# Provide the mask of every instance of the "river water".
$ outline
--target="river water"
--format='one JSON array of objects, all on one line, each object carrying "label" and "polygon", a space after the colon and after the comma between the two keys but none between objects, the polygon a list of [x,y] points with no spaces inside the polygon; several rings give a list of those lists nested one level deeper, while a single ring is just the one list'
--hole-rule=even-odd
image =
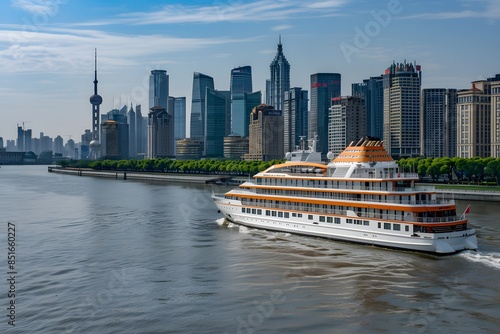
[{"label": "river water", "polygon": [[[0,170],[0,303],[1,312],[0,333],[346,333],[500,333],[500,240],[499,203],[472,201],[469,221],[478,231],[479,250],[442,257],[245,228],[235,225],[224,225],[210,198],[212,191],[223,192],[225,188],[201,185],[150,183],[47,173],[47,166],[3,166]],[[8,226],[15,227],[15,275],[7,263]],[[459,213],[469,203],[457,202]]]}]

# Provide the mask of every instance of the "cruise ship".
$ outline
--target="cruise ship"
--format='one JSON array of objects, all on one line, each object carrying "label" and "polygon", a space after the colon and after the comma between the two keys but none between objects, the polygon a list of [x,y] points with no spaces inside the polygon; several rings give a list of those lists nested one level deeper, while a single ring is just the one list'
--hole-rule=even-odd
[{"label": "cruise ship", "polygon": [[228,221],[248,227],[306,235],[392,248],[440,254],[451,254],[467,249],[475,250],[478,246],[475,229],[470,227],[464,213],[458,216],[454,200],[439,199],[433,186],[422,187],[414,185],[419,178],[417,173],[403,173],[383,146],[383,142],[375,138],[365,137],[351,144],[336,157],[328,156],[331,161],[327,164],[321,162],[321,154],[315,150],[314,143],[308,149],[287,153],[285,163],[275,165],[253,176],[253,180],[242,183],[239,187],[221,195],[213,194],[212,197],[217,207]]}]

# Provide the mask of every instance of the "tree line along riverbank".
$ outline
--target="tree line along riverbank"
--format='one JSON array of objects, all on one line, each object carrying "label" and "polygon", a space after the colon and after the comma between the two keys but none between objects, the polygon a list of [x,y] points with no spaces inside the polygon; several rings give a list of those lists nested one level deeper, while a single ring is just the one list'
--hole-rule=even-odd
[{"label": "tree line along riverbank", "polygon": [[[166,158],[158,158],[154,159],[146,159],[112,160],[106,159],[93,161],[87,160],[62,161],[57,163],[63,167],[88,168],[98,170],[148,172],[220,175],[250,176],[266,169],[275,164],[284,162],[284,160],[260,161],[251,161],[220,159],[186,160],[178,160]],[[403,172],[417,172],[421,182],[428,182],[446,184],[467,185],[471,186],[475,185],[480,187],[489,186],[490,190],[500,190],[500,187],[493,189],[500,184],[500,158],[404,158],[397,161]]]},{"label": "tree line along riverbank", "polygon": [[62,167],[83,168],[90,168],[94,170],[122,171],[145,172],[174,173],[191,174],[219,174],[239,176],[246,176],[253,175],[270,167],[270,166],[284,162],[284,160],[260,161],[250,161],[222,159],[188,160],[177,160],[165,158],[158,158],[154,159],[149,159],[137,160],[133,159],[127,160],[98,160],[94,161],[88,160],[65,161],[58,164]]}]

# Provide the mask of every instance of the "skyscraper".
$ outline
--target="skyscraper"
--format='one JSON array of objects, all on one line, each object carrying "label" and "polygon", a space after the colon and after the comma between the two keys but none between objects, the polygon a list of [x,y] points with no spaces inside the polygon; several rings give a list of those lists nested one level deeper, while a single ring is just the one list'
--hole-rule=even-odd
[{"label": "skyscraper", "polygon": [[156,106],[160,106],[164,108],[168,111],[169,82],[169,77],[166,70],[152,70],[149,81],[149,109],[150,109]]},{"label": "skyscraper", "polygon": [[238,67],[231,70],[230,87],[231,97],[235,94],[249,93],[252,92],[252,73],[251,66],[241,66],[243,67]]},{"label": "skyscraper", "polygon": [[384,94],[383,83],[383,76],[376,76],[363,80],[364,90],[364,95],[366,115],[366,128],[367,132],[366,135],[382,139],[383,137]]},{"label": "skyscraper", "polygon": [[92,140],[89,144],[90,150],[89,154],[89,158],[94,160],[100,158],[100,148],[99,135],[100,131],[99,126],[100,122],[99,118],[100,110],[100,104],[102,104],[103,99],[99,94],[98,96],[97,87],[98,82],[97,77],[97,51],[95,48],[95,77],[93,82],[94,84],[94,93],[89,100],[92,106]]},{"label": "skyscraper", "polygon": [[65,154],[68,157],[75,160],[78,159],[77,150],[75,150],[75,142],[74,140],[70,138],[66,143],[64,146]]},{"label": "skyscraper", "polygon": [[[89,158],[88,157],[90,153],[89,149],[89,145],[92,140],[92,133],[90,129],[85,129],[83,134],[81,135],[80,152],[80,158],[83,159]],[[42,138],[42,136],[39,137]]]},{"label": "skyscraper", "polygon": [[102,156],[106,159],[122,159],[120,152],[119,141],[119,137],[118,122],[111,120],[106,120],[101,124],[102,134]]},{"label": "skyscraper", "polygon": [[438,158],[441,157],[452,157],[456,156],[457,120],[457,114],[456,110],[457,104],[457,89],[433,88],[429,89],[423,89],[421,100],[422,105],[421,112],[422,121],[421,152],[424,157]]},{"label": "skyscraper", "polygon": [[24,129],[24,121],[22,127],[18,125],[17,132],[17,151],[20,152],[26,152],[31,151],[33,150],[32,143],[32,130],[30,129]]},{"label": "skyscraper", "polygon": [[131,105],[127,115],[127,119],[129,126],[129,157],[132,158],[136,158],[138,153],[137,148],[137,139],[136,118],[136,114],[133,108],[132,103]]},{"label": "skyscraper", "polygon": [[283,159],[283,142],[284,138],[283,129],[283,115],[281,110],[275,110],[273,106],[263,104],[254,108],[250,116],[249,152],[245,157],[246,160],[260,161],[258,160],[267,161],[275,159]]},{"label": "skyscraper", "polygon": [[135,112],[136,114],[136,126],[137,154],[140,156],[145,156],[147,151],[147,118],[142,116],[142,108],[140,104],[136,106]]},{"label": "skyscraper", "polygon": [[174,154],[176,157],[177,153],[176,144],[178,140],[186,138],[186,97],[175,97],[169,96],[169,108],[172,112],[174,121]]},{"label": "skyscraper", "polygon": [[228,130],[225,125],[227,120],[230,116],[230,91],[219,91],[207,88],[206,92],[205,107],[205,125],[203,143],[204,141],[204,146],[203,155],[206,157],[223,157],[224,151],[224,137],[228,135]]},{"label": "skyscraper", "polygon": [[207,87],[213,90],[214,88],[214,83],[213,78],[207,75],[198,72],[194,72],[193,78],[192,101],[191,113],[190,132],[190,137],[193,138],[204,139],[205,117],[205,99],[206,91]]},{"label": "skyscraper", "polygon": [[234,95],[231,101],[231,116],[230,133],[236,134],[240,135],[244,137],[248,137],[249,133],[249,123],[250,115],[254,107],[255,107],[261,104],[262,96],[261,92],[259,90],[258,92],[237,94]]},{"label": "skyscraper", "polygon": [[492,132],[491,137],[492,143],[491,156],[495,158],[500,158],[500,74],[496,74],[495,77],[489,78],[488,81],[491,82],[491,102]]},{"label": "skyscraper", "polygon": [[384,136],[383,134],[384,145],[389,153],[394,158],[403,158],[420,156],[420,109],[421,87],[421,69],[420,65],[405,63],[394,63],[388,68],[387,68],[383,77],[384,95]]},{"label": "skyscraper", "polygon": [[174,124],[173,111],[169,105],[169,78],[165,70],[152,70],[150,76],[149,97],[150,111],[148,114],[148,127],[147,154],[148,158],[162,158],[174,156]]},{"label": "skyscraper", "polygon": [[294,151],[300,143],[300,137],[304,137],[307,138],[308,124],[308,91],[298,87],[294,87],[285,93],[283,114],[284,116],[284,153]]},{"label": "skyscraper", "polygon": [[53,146],[53,153],[56,154],[62,154],[64,151],[63,139],[59,134],[55,139],[54,137]]},{"label": "skyscraper", "polygon": [[148,116],[148,143],[147,147],[148,151],[147,157],[151,159],[154,158],[159,158],[174,157],[174,121],[172,116],[168,113],[164,107],[160,106],[156,106],[150,109]]},{"label": "skyscraper", "polygon": [[25,139],[24,131],[23,127],[22,127],[18,125],[17,130],[17,151],[19,152],[23,152],[25,151],[24,147],[25,147],[24,143]]},{"label": "skyscraper", "polygon": [[276,109],[274,110],[279,110],[283,111],[284,105],[284,93],[290,89],[290,65],[283,53],[283,48],[281,42],[281,37],[280,35],[276,55],[270,65],[270,80],[268,85],[266,82],[266,101]]},{"label": "skyscraper", "polygon": [[47,151],[51,151],[53,148],[53,140],[51,137],[47,136],[44,135],[42,131],[40,134],[40,152]]},{"label": "skyscraper", "polygon": [[248,137],[248,117],[251,112],[252,108],[260,104],[260,101],[256,104],[250,107],[247,102],[248,96],[252,91],[252,77],[251,66],[241,66],[243,67],[238,67],[231,70],[230,88],[231,96],[231,116],[227,120],[231,133],[243,134],[246,125],[247,130],[245,131]]},{"label": "skyscraper", "polygon": [[310,140],[317,136],[318,142],[317,150],[324,156],[328,153],[328,139],[329,109],[331,105],[332,98],[339,97],[341,96],[341,75],[338,73],[317,73],[311,75],[311,98],[308,125],[308,136]]},{"label": "skyscraper", "polygon": [[123,108],[119,109],[114,109],[103,115],[102,116],[102,122],[101,126],[102,130],[101,155],[107,159],[128,159],[130,150],[129,129],[128,118]]},{"label": "skyscraper", "polygon": [[491,101],[491,82],[484,80],[472,82],[472,88],[458,91],[457,118],[458,129],[457,134],[457,153],[459,157],[465,158],[480,157],[485,158],[491,156],[491,144],[492,140],[491,136],[492,130]]},{"label": "skyscraper", "polygon": [[330,109],[329,120],[329,143],[328,148],[336,157],[353,141],[357,141],[366,135],[366,121],[365,102],[362,97],[345,96],[343,97],[337,97],[332,99],[332,105]]},{"label": "skyscraper", "polygon": [[362,83],[352,83],[351,86],[351,96],[356,97],[365,98],[366,88],[366,83],[364,82]]}]

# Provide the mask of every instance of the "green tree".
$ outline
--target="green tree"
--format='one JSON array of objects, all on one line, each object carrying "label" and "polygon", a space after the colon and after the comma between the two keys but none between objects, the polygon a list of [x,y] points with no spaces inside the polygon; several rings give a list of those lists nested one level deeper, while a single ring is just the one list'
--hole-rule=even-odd
[{"label": "green tree", "polygon": [[500,158],[497,158],[488,162],[486,167],[485,172],[495,178],[497,186],[498,185],[500,185]]}]

